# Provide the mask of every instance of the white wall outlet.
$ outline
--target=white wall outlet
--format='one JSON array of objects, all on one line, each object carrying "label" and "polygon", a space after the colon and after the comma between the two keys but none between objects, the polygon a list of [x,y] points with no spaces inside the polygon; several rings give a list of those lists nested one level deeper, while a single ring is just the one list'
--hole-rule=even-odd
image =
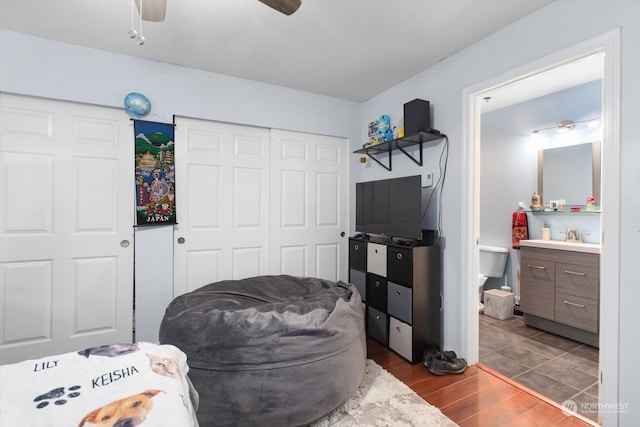
[{"label": "white wall outlet", "polygon": [[425,188],[429,188],[433,186],[433,172],[427,172],[429,173],[422,174],[422,187]]}]

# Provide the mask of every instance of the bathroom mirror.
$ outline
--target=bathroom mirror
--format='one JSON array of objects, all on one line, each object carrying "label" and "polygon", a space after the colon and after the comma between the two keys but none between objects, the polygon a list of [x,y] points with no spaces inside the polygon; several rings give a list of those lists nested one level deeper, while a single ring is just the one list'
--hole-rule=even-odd
[{"label": "bathroom mirror", "polygon": [[575,206],[584,206],[586,202],[586,197],[594,196],[596,205],[600,205],[600,141],[581,144],[538,150],[538,186],[542,205],[549,204],[549,201],[564,199],[566,207]]}]

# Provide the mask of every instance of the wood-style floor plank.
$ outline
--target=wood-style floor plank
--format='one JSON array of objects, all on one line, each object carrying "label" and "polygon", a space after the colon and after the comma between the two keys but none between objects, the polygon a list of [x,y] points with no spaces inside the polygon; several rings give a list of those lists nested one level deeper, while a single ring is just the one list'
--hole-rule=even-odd
[{"label": "wood-style floor plank", "polygon": [[412,364],[374,340],[367,338],[368,356],[383,368],[403,382],[426,401],[437,407],[449,418],[462,427],[489,427],[507,426],[530,427],[546,426],[567,427],[586,427],[592,425],[577,418],[563,413],[561,409],[547,402],[528,390],[517,386],[491,371],[475,366],[469,366],[462,374],[437,376],[432,374],[421,364]]}]

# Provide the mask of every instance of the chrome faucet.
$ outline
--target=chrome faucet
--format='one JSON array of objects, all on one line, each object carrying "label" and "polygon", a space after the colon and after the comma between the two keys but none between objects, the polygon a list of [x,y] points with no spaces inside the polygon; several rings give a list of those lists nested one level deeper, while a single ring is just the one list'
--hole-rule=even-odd
[{"label": "chrome faucet", "polygon": [[565,241],[570,242],[582,242],[582,234],[573,229],[569,229],[565,232],[563,232],[565,235]]}]

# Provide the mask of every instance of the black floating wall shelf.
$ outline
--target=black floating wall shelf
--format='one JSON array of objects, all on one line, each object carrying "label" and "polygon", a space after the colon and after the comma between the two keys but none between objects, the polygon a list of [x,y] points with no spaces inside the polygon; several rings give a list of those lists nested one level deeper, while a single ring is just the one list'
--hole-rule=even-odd
[{"label": "black floating wall shelf", "polygon": [[[397,149],[403,153],[419,166],[423,166],[423,145],[427,143],[431,143],[447,137],[436,130],[431,130],[418,133],[414,135],[406,136],[401,138],[372,145],[365,146],[360,149],[353,152],[359,154],[364,154],[389,171],[392,171],[392,152]],[[406,149],[419,146],[419,157],[417,158],[410,154]],[[388,154],[388,164],[384,164],[377,156]]]}]

